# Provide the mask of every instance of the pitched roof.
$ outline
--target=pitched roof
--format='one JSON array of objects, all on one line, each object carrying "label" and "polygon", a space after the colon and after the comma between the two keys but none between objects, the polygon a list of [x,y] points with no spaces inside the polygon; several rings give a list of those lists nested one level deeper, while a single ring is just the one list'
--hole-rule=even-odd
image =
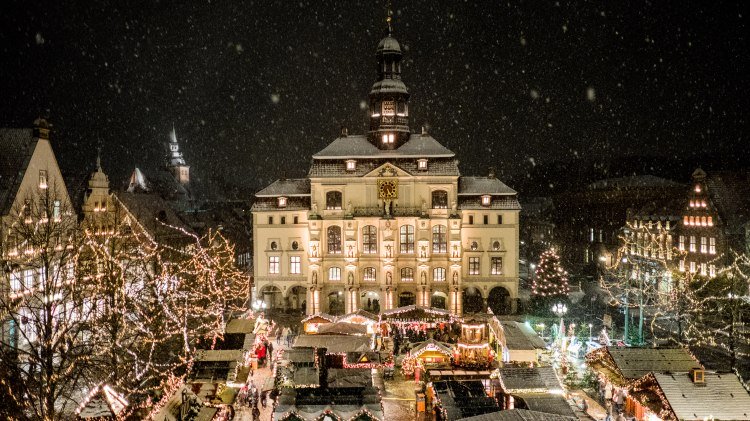
[{"label": "pitched roof", "polygon": [[39,139],[33,137],[33,129],[0,128],[0,210],[4,216],[10,211],[23,178]]},{"label": "pitched roof", "polygon": [[687,372],[694,368],[701,368],[701,366],[695,358],[690,354],[688,350],[681,348],[637,348],[615,347],[606,347],[606,351],[610,356],[622,376],[627,379],[637,379],[651,372],[657,373],[672,372]]},{"label": "pitched roof", "polygon": [[545,393],[553,391],[562,391],[563,389],[552,366],[545,367],[535,367],[531,368],[525,367],[502,367],[498,369],[499,378],[506,392],[513,393],[529,393],[533,391],[539,393]]},{"label": "pitched roof", "polygon": [[493,195],[515,195],[518,193],[509,187],[497,178],[493,177],[465,176],[459,177],[458,190],[458,196],[475,195],[482,195],[486,194]]},{"label": "pitched roof", "polygon": [[157,240],[168,238],[187,238],[186,233],[193,233],[192,229],[183,222],[176,213],[161,196],[155,193],[134,193],[123,191],[116,191],[114,195],[147,232]]},{"label": "pitched roof", "polygon": [[114,390],[109,385],[97,385],[84,400],[76,411],[78,418],[85,419],[115,419],[128,405],[128,401],[121,395]]},{"label": "pitched roof", "polygon": [[441,353],[450,357],[452,354],[452,349],[442,343],[435,340],[431,338],[419,344],[413,348],[410,352],[413,357],[417,357],[423,353],[429,351],[436,351]]},{"label": "pitched roof", "polygon": [[522,409],[509,409],[511,410],[506,410],[484,414],[466,418],[462,418],[457,421],[566,421],[575,420],[578,418]]},{"label": "pitched roof", "polygon": [[367,326],[359,324],[355,324],[346,322],[336,322],[324,324],[318,327],[318,334],[325,335],[367,335]]},{"label": "pitched roof", "polygon": [[328,354],[344,353],[349,352],[365,352],[370,351],[370,338],[366,336],[346,336],[340,335],[336,336],[328,335],[301,335],[297,337],[293,346],[295,348],[303,347],[326,348]]},{"label": "pitched roof", "polygon": [[587,187],[590,190],[611,189],[644,188],[680,187],[682,185],[673,181],[651,175],[639,175],[637,176],[632,176],[599,180],[589,184]]},{"label": "pitched roof", "polygon": [[510,350],[526,350],[545,349],[546,345],[542,339],[528,326],[524,323],[512,321],[501,321],[506,340],[506,347]]},{"label": "pitched roof", "polygon": [[515,210],[520,210],[521,206],[516,196],[507,196],[493,197],[489,206],[482,205],[480,196],[464,196],[459,198],[458,205],[458,209],[492,209]]},{"label": "pitched roof", "polygon": [[370,159],[357,162],[355,170],[349,172],[346,168],[346,162],[339,160],[317,160],[312,163],[308,176],[311,177],[360,177],[370,173],[385,162],[388,162],[402,170],[414,176],[459,176],[460,174],[456,160],[452,158],[434,158],[429,160],[426,170],[421,170],[417,168],[417,162],[412,158],[386,158],[376,157],[379,159]]},{"label": "pitched roof", "polygon": [[429,135],[425,134],[411,134],[409,140],[396,150],[381,150],[368,141],[366,135],[350,135],[336,139],[324,149],[313,155],[313,159],[361,159],[384,158],[450,158],[456,156],[453,152],[446,148]]},{"label": "pitched roof", "polygon": [[267,187],[256,193],[255,197],[279,197],[283,196],[288,197],[305,197],[310,196],[311,191],[310,186],[310,181],[307,179],[282,179],[277,180]]},{"label": "pitched roof", "polygon": [[576,418],[575,413],[563,395],[544,394],[518,394],[517,397],[523,399],[528,409],[539,412],[560,415],[568,417]]},{"label": "pitched roof", "polygon": [[705,373],[705,384],[699,385],[694,384],[687,373],[671,374],[665,374],[655,373],[655,377],[661,390],[664,394],[677,418],[681,420],[702,420],[712,416],[711,419],[732,420],[745,420],[750,419],[750,396],[744,388],[735,374]]}]

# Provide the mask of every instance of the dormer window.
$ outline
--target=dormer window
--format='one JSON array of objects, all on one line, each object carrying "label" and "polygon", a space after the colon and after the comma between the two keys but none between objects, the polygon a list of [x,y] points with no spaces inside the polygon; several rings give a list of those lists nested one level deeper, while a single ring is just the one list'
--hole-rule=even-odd
[{"label": "dormer window", "polygon": [[417,162],[417,169],[420,170],[424,171],[427,170],[427,164],[428,160],[426,159],[418,159]]},{"label": "dormer window", "polygon": [[491,202],[491,196],[489,195],[483,195],[481,198],[481,202],[482,206],[490,206]]},{"label": "dormer window", "polygon": [[356,160],[347,160],[346,163],[346,170],[349,171],[355,171],[356,169]]},{"label": "dormer window", "polygon": [[278,200],[278,207],[283,208],[287,206],[287,198],[285,197],[279,197]]},{"label": "dormer window", "polygon": [[386,133],[388,134],[383,134],[382,139],[383,144],[393,144],[395,141],[395,135],[392,133]]}]

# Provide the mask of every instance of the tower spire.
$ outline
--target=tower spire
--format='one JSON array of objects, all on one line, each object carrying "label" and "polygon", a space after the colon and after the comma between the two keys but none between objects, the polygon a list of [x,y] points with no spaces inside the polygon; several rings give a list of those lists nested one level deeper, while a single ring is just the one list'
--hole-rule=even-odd
[{"label": "tower spire", "polygon": [[391,36],[393,32],[392,23],[393,12],[392,9],[392,4],[391,0],[387,0],[386,5],[387,11],[386,15],[387,31],[388,36]]}]

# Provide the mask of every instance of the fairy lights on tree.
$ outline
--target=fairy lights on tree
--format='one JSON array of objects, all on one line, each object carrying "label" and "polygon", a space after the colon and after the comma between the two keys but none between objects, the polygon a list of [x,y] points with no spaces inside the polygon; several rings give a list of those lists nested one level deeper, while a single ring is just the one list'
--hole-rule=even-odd
[{"label": "fairy lights on tree", "polygon": [[570,289],[568,281],[568,274],[563,268],[560,262],[560,258],[556,253],[554,249],[549,249],[541,255],[539,263],[535,271],[534,278],[532,284],[531,296],[534,307],[542,311],[548,311],[552,302],[561,300],[567,300]]}]

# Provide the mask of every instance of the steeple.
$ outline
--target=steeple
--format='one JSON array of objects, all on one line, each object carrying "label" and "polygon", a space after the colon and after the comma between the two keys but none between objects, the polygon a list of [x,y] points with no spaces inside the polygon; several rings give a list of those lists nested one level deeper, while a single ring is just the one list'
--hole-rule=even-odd
[{"label": "steeple", "polygon": [[409,94],[406,86],[401,79],[401,66],[402,52],[398,41],[393,37],[392,12],[389,3],[386,21],[387,25],[385,37],[380,40],[376,50],[377,70],[377,78],[369,94],[370,119],[369,138],[370,142],[381,149],[396,149],[409,139],[409,132],[408,106]]},{"label": "steeple", "polygon": [[168,158],[167,167],[180,184],[186,185],[189,184],[189,167],[185,161],[182,153],[180,150],[174,126],[170,134],[170,141],[168,145]]},{"label": "steeple", "polygon": [[109,181],[107,176],[103,171],[101,166],[100,151],[97,153],[96,166],[96,171],[91,174],[88,183],[88,188],[84,197],[84,201],[83,210],[85,215],[89,215],[95,212],[102,212],[108,210],[109,196]]}]

